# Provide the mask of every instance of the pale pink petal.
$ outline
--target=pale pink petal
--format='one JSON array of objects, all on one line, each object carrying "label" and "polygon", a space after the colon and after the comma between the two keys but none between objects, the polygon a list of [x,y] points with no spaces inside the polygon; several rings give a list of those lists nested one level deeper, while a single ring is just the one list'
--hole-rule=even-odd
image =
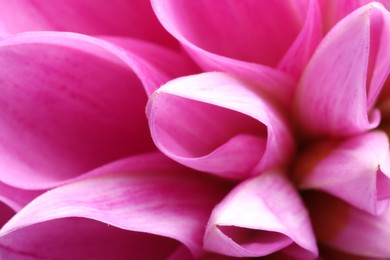
[{"label": "pale pink petal", "polygon": [[124,1],[120,0],[113,0],[109,1],[101,0],[86,0],[82,1],[76,0],[56,1],[49,4],[44,0],[16,0],[12,1],[4,0],[0,0],[0,37],[10,34],[29,31],[69,31],[92,35],[111,35],[131,37],[154,41],[158,43],[173,46],[178,45],[175,41],[163,28],[159,23],[154,14],[149,1],[141,0]]},{"label": "pale pink petal", "polygon": [[[38,189],[51,187],[56,183],[76,176],[111,161],[134,154],[155,150],[149,131],[144,111],[147,100],[145,92],[151,92],[170,79],[180,75],[186,68],[184,61],[180,62],[180,56],[174,52],[140,41],[117,39],[115,41],[127,46],[123,48],[109,42],[77,34],[36,32],[23,34],[0,41],[0,80],[2,87],[0,95],[0,144],[0,180],[16,187]],[[172,69],[163,69],[172,65],[181,67],[177,73],[171,74]]]},{"label": "pale pink petal", "polygon": [[298,80],[307,63],[311,57],[320,41],[323,36],[322,31],[321,15],[319,5],[317,1],[310,1],[310,4],[307,13],[305,21],[301,30],[299,34],[296,38],[294,42],[289,48],[279,63],[277,67],[282,70],[294,76]]},{"label": "pale pink petal", "polygon": [[46,259],[80,259],[91,260],[99,259],[103,260],[110,259],[143,259],[147,260],[160,259],[167,259],[176,249],[181,244],[173,239],[140,232],[131,232],[93,220],[82,218],[62,218],[54,220],[40,223],[30,226],[24,228],[0,238],[0,259],[7,259],[29,260]]},{"label": "pale pink petal", "polygon": [[219,205],[214,209],[207,227],[204,239],[204,244],[206,249],[220,254],[238,257],[250,257],[267,255],[281,250],[288,255],[294,256],[300,259],[314,259],[317,254],[316,244],[307,212],[298,194],[285,176],[280,171],[270,171],[241,183],[229,193]]},{"label": "pale pink petal", "polygon": [[[141,167],[136,163],[140,158],[134,158],[134,170],[127,167],[121,170],[118,168],[110,173],[85,179],[50,190],[34,200],[15,215],[1,230],[0,244],[3,244],[11,238],[10,247],[17,251],[24,250],[17,244],[12,242],[12,237],[26,237],[22,232],[29,232],[29,228],[37,230],[34,226],[40,223],[48,222],[44,225],[48,227],[57,220],[70,217],[78,217],[96,220],[122,229],[153,234],[175,239],[181,242],[196,256],[202,253],[202,239],[207,221],[214,205],[220,200],[227,190],[226,184],[218,180],[192,172],[180,165],[174,163],[166,157],[155,157],[155,155],[144,155],[149,162]],[[31,250],[31,244],[36,240],[28,236],[30,241],[26,241],[26,250]],[[48,254],[53,254],[58,250],[56,245]],[[57,258],[53,255],[50,258]],[[68,250],[73,250],[71,246]]]},{"label": "pale pink petal", "polygon": [[303,27],[309,6],[309,0],[287,1],[282,3],[258,1],[248,1],[237,3],[232,0],[222,5],[216,2],[204,0],[194,1],[171,1],[153,0],[152,4],[157,17],[163,25],[175,38],[179,40],[195,61],[206,71],[221,71],[234,74],[257,83],[259,88],[265,90],[287,107],[291,100],[295,84],[294,80],[288,75],[279,70],[271,68],[276,66],[293,43]]},{"label": "pale pink petal", "polygon": [[152,136],[156,144],[162,152],[176,161],[195,169],[234,179],[242,179],[262,172],[266,168],[287,163],[291,158],[294,148],[292,136],[283,118],[262,93],[256,90],[256,87],[229,74],[213,72],[175,79],[169,82],[156,91],[149,101],[147,109]]},{"label": "pale pink petal", "polygon": [[342,201],[320,192],[308,192],[303,195],[309,209],[313,225],[318,241],[323,244],[332,248],[351,254],[368,257],[371,259],[375,257],[382,259],[390,259],[390,206],[380,215],[376,216],[357,209]]},{"label": "pale pink petal", "polygon": [[296,99],[296,111],[302,130],[312,135],[327,135],[336,136],[352,134],[362,132],[375,127],[379,124],[380,118],[379,111],[373,107],[380,90],[389,72],[390,64],[389,51],[386,47],[390,36],[390,13],[380,5],[375,2],[359,9],[352,13],[335,26],[322,41],[309,63],[299,84]]},{"label": "pale pink petal", "polygon": [[376,131],[352,137],[342,141],[334,140],[326,140],[312,146],[305,150],[297,160],[297,165],[295,171],[295,177],[299,187],[303,189],[313,189],[325,191],[341,199],[358,208],[366,211],[372,214],[377,214],[387,206],[390,195],[390,161],[389,140],[386,134],[381,131]]}]

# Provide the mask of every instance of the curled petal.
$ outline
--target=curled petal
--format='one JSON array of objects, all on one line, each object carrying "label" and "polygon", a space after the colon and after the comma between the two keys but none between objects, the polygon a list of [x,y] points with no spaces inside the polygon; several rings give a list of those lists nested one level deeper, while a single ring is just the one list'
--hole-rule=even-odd
[{"label": "curled petal", "polygon": [[[26,252],[35,252],[34,241],[47,238],[35,232],[41,230],[40,225],[56,231],[57,221],[66,221],[70,216],[95,220],[126,230],[138,232],[143,232],[170,238],[180,241],[196,256],[202,254],[202,239],[207,221],[213,206],[222,198],[226,191],[226,185],[210,177],[192,173],[178,164],[174,164],[166,157],[165,161],[160,157],[147,154],[142,157],[134,157],[134,169],[118,169],[110,173],[89,178],[53,189],[38,197],[20,211],[0,230],[0,244],[15,251]],[[76,245],[71,244],[59,251],[60,243],[43,251],[47,258],[58,258],[58,254],[64,250],[73,251]],[[147,159],[149,163],[141,169],[137,163],[142,158]],[[21,244],[17,243],[18,239],[29,238]],[[62,240],[60,235],[55,234],[54,238]],[[71,226],[72,233],[77,229]],[[93,247],[100,247],[95,243]],[[78,246],[76,251],[81,250]],[[100,246],[104,247],[104,242]]]},{"label": "curled petal", "polygon": [[325,191],[341,199],[358,208],[366,211],[372,214],[377,214],[387,206],[390,195],[389,189],[390,185],[390,160],[389,141],[387,136],[384,132],[376,131],[353,137],[340,141],[331,141],[327,140],[314,145],[303,152],[297,161],[297,166],[295,170],[295,178],[300,188],[305,189],[313,189]]},{"label": "curled petal", "polygon": [[[193,2],[183,1],[174,1],[152,0],[153,8],[158,18],[163,25],[175,38],[179,40],[195,61],[206,71],[220,71],[227,72],[257,83],[259,88],[266,91],[283,104],[290,104],[292,98],[295,82],[288,74],[283,73],[275,68],[294,42],[294,49],[304,49],[309,52],[312,46],[310,28],[306,28],[303,35],[307,36],[308,42],[301,39],[296,39],[303,28],[310,4],[315,1],[304,0],[279,2],[247,1],[238,3],[231,1],[222,5],[216,2],[203,0]],[[298,58],[294,53],[290,53],[283,67],[289,72],[295,68],[289,68],[293,56],[300,59],[307,56],[301,54]],[[275,33],[283,30],[283,34]],[[302,62],[298,62],[300,67]]]},{"label": "curled petal", "polygon": [[305,132],[315,136],[321,135],[340,136],[358,133],[374,128],[379,124],[380,118],[379,111],[373,107],[390,69],[390,51],[387,47],[390,36],[390,13],[379,4],[372,3],[353,12],[337,24],[327,35],[321,43],[306,68],[298,86],[296,101],[296,112],[302,128]]},{"label": "curled petal", "polygon": [[308,207],[316,236],[319,242],[329,247],[351,254],[372,258],[390,259],[390,249],[388,245],[390,244],[390,207],[387,207],[386,210],[379,215],[373,215],[358,209],[338,199],[321,192],[305,192],[304,197]]},{"label": "curled petal", "polygon": [[34,189],[42,189],[47,188],[111,161],[134,154],[155,150],[149,131],[144,111],[147,100],[146,92],[151,92],[163,83],[174,77],[179,76],[163,69],[163,64],[176,65],[185,68],[185,64],[181,62],[178,54],[160,47],[139,41],[116,39],[127,48],[109,42],[73,33],[37,32],[22,34],[2,40],[0,44],[0,67],[5,68],[0,71],[1,92],[0,97],[0,173],[0,180],[16,187]]},{"label": "curled petal", "polygon": [[270,171],[261,175],[245,181],[232,190],[214,210],[207,226],[204,243],[206,249],[222,254],[237,257],[247,257],[262,256],[281,251],[285,254],[303,259],[314,259],[317,254],[316,244],[307,212],[298,194],[285,176],[278,171]]},{"label": "curled petal", "polygon": [[13,1],[1,0],[0,19],[0,37],[21,32],[32,31],[67,31],[93,35],[111,35],[131,37],[152,41],[171,46],[176,46],[175,40],[165,31],[156,18],[149,2],[142,0],[123,1],[117,0],[109,1],[101,0],[87,1],[69,0],[65,2],[61,1],[57,1],[50,4],[43,0],[37,0],[33,1],[25,0],[17,0]]},{"label": "curled petal", "polygon": [[12,210],[17,211],[18,211],[39,195],[43,193],[43,191],[33,191],[20,189],[9,186],[1,182],[0,183],[0,202],[2,202],[9,206]]},{"label": "curled petal", "polygon": [[233,76],[223,73],[214,72],[179,78],[169,82],[156,91],[149,101],[147,110],[152,137],[161,151],[176,161],[195,169],[234,179],[242,179],[261,172],[265,169],[273,166],[287,163],[291,157],[294,149],[293,140],[285,121],[265,96],[252,85]]}]

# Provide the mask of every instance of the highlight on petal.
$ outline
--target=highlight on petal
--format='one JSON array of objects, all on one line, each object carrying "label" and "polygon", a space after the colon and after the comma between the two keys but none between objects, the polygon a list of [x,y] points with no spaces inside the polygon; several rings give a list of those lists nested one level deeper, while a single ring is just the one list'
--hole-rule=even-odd
[{"label": "highlight on petal", "polygon": [[337,24],[328,34],[320,44],[305,70],[298,87],[295,103],[297,116],[301,127],[304,132],[314,136],[322,135],[341,136],[359,133],[378,126],[380,119],[379,111],[373,107],[388,74],[390,66],[390,53],[387,43],[390,38],[390,14],[384,7],[377,3],[372,3],[353,12]]},{"label": "highlight on petal", "polygon": [[312,192],[304,192],[304,199],[308,207],[316,236],[320,244],[351,254],[367,257],[370,259],[375,258],[386,259],[390,259],[390,207],[387,207],[385,211],[381,214],[376,216],[360,210],[336,198],[321,192]]},{"label": "highlight on petal", "polygon": [[[145,42],[119,39],[113,43],[77,34],[48,32],[25,33],[0,41],[0,80],[2,88],[0,95],[0,127],[2,131],[0,137],[0,181],[20,188],[39,189],[51,187],[56,183],[76,176],[111,161],[134,154],[155,150],[149,131],[144,111],[147,100],[145,92],[149,93],[173,77],[180,76],[186,68],[184,61],[180,62],[180,56],[175,53]],[[168,64],[183,67],[175,74],[171,74],[172,69],[165,70]],[[114,44],[117,42],[125,45],[126,49]]]},{"label": "highlight on petal", "polygon": [[164,29],[158,22],[148,1],[140,0],[125,1],[117,0],[110,1],[100,0],[94,0],[80,1],[76,0],[58,1],[48,4],[43,0],[18,0],[12,1],[0,0],[0,37],[21,32],[32,31],[67,31],[93,35],[112,35],[138,38],[174,47],[178,44]]},{"label": "highlight on petal", "polygon": [[[301,39],[296,40],[304,25],[309,8],[311,0],[287,1],[282,2],[268,1],[243,1],[239,3],[230,0],[222,5],[220,3],[206,0],[192,1],[152,0],[152,6],[158,18],[162,24],[184,47],[201,68],[207,71],[221,71],[233,74],[254,82],[263,90],[268,92],[282,104],[291,103],[293,93],[296,81],[289,75],[275,68],[294,42],[294,49],[304,48],[310,51],[311,39],[306,42]],[[308,27],[304,33],[308,38],[312,36]],[[295,56],[292,52],[289,56]]]},{"label": "highlight on petal", "polygon": [[316,241],[312,232],[310,221],[306,210],[298,194],[285,175],[280,170],[266,172],[261,175],[245,181],[233,189],[214,209],[208,223],[204,240],[204,245],[206,249],[220,254],[238,257],[246,257],[265,256],[279,251],[298,259],[315,259],[317,255]]},{"label": "highlight on petal", "polygon": [[355,207],[373,214],[378,214],[387,207],[390,196],[390,159],[389,140],[385,132],[379,131],[375,131],[341,140],[325,140],[314,145],[303,151],[296,161],[296,167],[294,176],[299,188],[321,190],[341,199]]},{"label": "highlight on petal", "polygon": [[211,72],[176,79],[169,82],[156,91],[148,102],[147,111],[151,133],[155,143],[160,150],[172,159],[192,168],[232,179],[243,179],[249,176],[261,173],[264,169],[288,163],[294,151],[294,145],[292,136],[284,119],[267,98],[252,85],[228,74],[215,72]]},{"label": "highlight on petal", "polygon": [[[196,174],[164,157],[146,154],[144,157],[150,162],[141,169],[136,162],[141,159],[136,157],[134,163],[135,171],[128,168],[122,171],[118,169],[110,173],[89,178],[53,189],[38,197],[20,211],[0,230],[0,248],[8,249],[12,252],[20,252],[24,254],[41,253],[45,258],[57,259],[65,251],[75,256],[79,253],[85,256],[92,245],[97,250],[105,250],[105,241],[88,242],[86,248],[82,247],[77,243],[71,242],[75,232],[81,241],[86,241],[92,236],[99,237],[101,233],[94,230],[90,230],[89,225],[85,225],[86,232],[80,232],[78,222],[91,223],[95,220],[106,224],[98,227],[105,233],[110,232],[108,225],[135,232],[142,232],[170,238],[178,241],[185,245],[195,257],[199,256],[203,253],[202,240],[205,228],[213,206],[222,199],[228,188],[223,182],[204,175]],[[69,217],[81,218],[74,226],[71,222],[66,228],[59,228],[62,224],[70,221]],[[36,251],[36,245],[42,245],[45,250]],[[111,239],[115,241],[120,241],[121,237],[116,236]],[[149,240],[148,245],[149,251],[154,242]],[[50,236],[43,229],[51,230]]]}]

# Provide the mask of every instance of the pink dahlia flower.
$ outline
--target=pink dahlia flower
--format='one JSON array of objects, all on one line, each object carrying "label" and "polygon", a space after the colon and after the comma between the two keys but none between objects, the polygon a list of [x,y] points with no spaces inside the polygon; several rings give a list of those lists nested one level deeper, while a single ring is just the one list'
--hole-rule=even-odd
[{"label": "pink dahlia flower", "polygon": [[225,1],[195,0],[76,0],[47,2],[43,0],[0,0],[0,259],[233,259],[239,257],[258,257],[269,259],[390,259],[390,78],[390,1],[347,0]]}]

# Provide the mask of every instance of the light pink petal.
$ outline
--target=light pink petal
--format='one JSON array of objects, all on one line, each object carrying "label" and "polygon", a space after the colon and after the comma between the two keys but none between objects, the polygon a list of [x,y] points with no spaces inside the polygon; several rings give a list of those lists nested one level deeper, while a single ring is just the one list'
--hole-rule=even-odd
[{"label": "light pink petal", "polygon": [[295,82],[290,76],[278,70],[274,69],[295,40],[303,26],[309,5],[309,0],[287,1],[282,3],[258,1],[248,1],[237,3],[232,1],[222,4],[216,2],[204,0],[196,1],[172,1],[152,0],[153,8],[158,18],[163,25],[175,38],[179,40],[195,61],[206,71],[221,71],[234,74],[257,83],[259,88],[265,90],[283,104],[291,103]]},{"label": "light pink petal", "polygon": [[382,214],[378,216],[359,210],[340,200],[320,192],[307,192],[304,196],[308,206],[316,235],[319,242],[329,247],[351,254],[368,257],[372,259],[375,257],[382,259],[390,259],[390,206]]},{"label": "light pink petal", "polygon": [[289,48],[279,63],[277,67],[282,70],[292,75],[298,80],[307,63],[311,57],[314,51],[321,40],[322,36],[322,28],[320,8],[317,1],[310,1],[310,4],[307,13],[305,21],[301,30],[299,34],[296,38],[294,42]]},{"label": "light pink petal", "polygon": [[[43,189],[114,160],[134,154],[156,149],[150,135],[144,111],[147,99],[145,92],[151,92],[170,79],[180,75],[185,69],[185,63],[178,54],[144,42],[119,39],[114,40],[127,46],[123,48],[109,42],[77,34],[65,33],[36,33],[23,34],[0,41],[0,78],[2,89],[0,96],[0,144],[0,181],[22,188]],[[172,69],[165,70],[163,64],[167,67],[174,65],[182,68],[172,75]]]},{"label": "light pink petal", "polygon": [[256,90],[256,87],[229,74],[213,72],[175,79],[169,82],[156,91],[149,101],[147,109],[152,136],[156,144],[162,152],[176,161],[195,169],[234,179],[242,179],[261,172],[266,168],[287,163],[291,157],[294,149],[292,136],[283,118],[262,93]]},{"label": "light pink petal", "polygon": [[17,0],[13,1],[1,0],[0,19],[0,37],[21,32],[32,31],[67,31],[93,35],[111,35],[131,37],[152,41],[162,44],[173,46],[177,45],[175,41],[163,28],[159,23],[154,14],[149,1],[139,0],[126,1],[118,0],[107,1],[103,0],[92,0],[80,1],[76,0],[56,1],[49,4],[44,0]]},{"label": "light pink petal", "polygon": [[312,232],[309,218],[306,210],[298,194],[285,176],[280,171],[270,171],[241,183],[229,193],[219,205],[214,209],[207,227],[204,239],[204,244],[206,249],[220,254],[238,257],[250,257],[267,255],[281,250],[288,255],[295,256],[301,259],[314,259],[317,254],[316,242]]},{"label": "light pink petal", "polygon": [[376,99],[389,72],[390,64],[390,50],[386,47],[390,36],[390,13],[377,3],[372,3],[359,9],[352,13],[335,26],[324,39],[313,56],[307,67],[299,84],[296,99],[296,110],[302,129],[312,135],[327,135],[336,136],[352,134],[362,132],[375,127],[379,124],[380,118],[379,111],[373,108]]},{"label": "light pink petal", "polygon": [[[5,243],[15,251],[34,250],[32,244],[42,235],[33,233],[42,228],[34,228],[35,225],[43,225],[49,228],[55,221],[70,217],[80,217],[99,221],[122,229],[139,232],[144,232],[174,239],[180,241],[196,256],[202,253],[202,239],[207,221],[213,207],[222,197],[226,191],[226,184],[210,177],[196,174],[164,157],[152,155],[143,156],[150,161],[140,169],[136,162],[141,158],[134,158],[134,169],[127,168],[119,169],[103,175],[93,177],[59,187],[45,193],[34,200],[14,216],[1,230],[0,245]],[[26,245],[19,245],[11,238],[26,237],[23,232],[29,232],[33,232],[28,236],[30,241],[25,241]],[[60,245],[57,245],[47,252],[49,258],[55,258]],[[75,250],[71,244],[66,250]],[[37,238],[32,240],[32,236],[38,236]],[[78,246],[76,250],[83,250]],[[72,228],[74,233],[77,228]]]},{"label": "light pink petal", "polygon": [[40,223],[23,228],[4,237],[0,238],[0,259],[7,259],[29,260],[44,259],[141,259],[151,260],[154,259],[167,259],[176,249],[181,244],[172,239],[140,232],[131,232],[96,221],[83,218],[63,218]]},{"label": "light pink petal", "polygon": [[341,199],[358,208],[366,211],[372,214],[377,214],[387,206],[390,195],[390,161],[389,140],[385,132],[375,131],[349,138],[342,141],[331,141],[327,140],[314,145],[307,149],[303,153],[298,159],[295,174],[299,187],[303,189],[313,189],[325,191]]}]

